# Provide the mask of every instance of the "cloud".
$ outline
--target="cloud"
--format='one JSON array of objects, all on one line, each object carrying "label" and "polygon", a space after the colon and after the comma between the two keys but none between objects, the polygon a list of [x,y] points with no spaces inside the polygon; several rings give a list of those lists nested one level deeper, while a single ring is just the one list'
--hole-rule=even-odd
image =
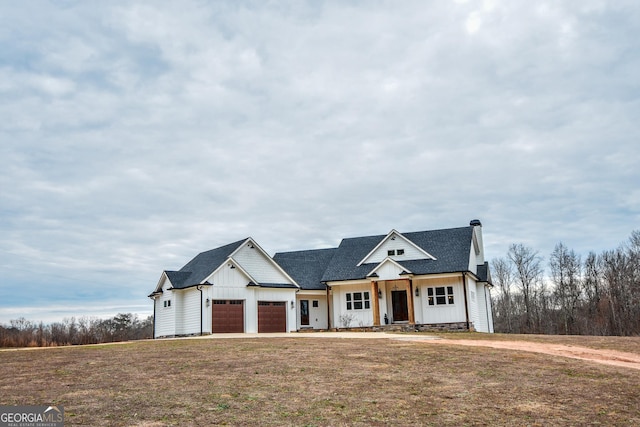
[{"label": "cloud", "polygon": [[478,216],[485,226],[485,241],[490,257],[502,256],[511,242],[524,242],[546,253],[560,240],[580,252],[613,248],[633,230],[640,216],[634,189],[640,181],[636,166],[638,127],[638,39],[634,24],[640,10],[633,2],[483,2],[382,2],[372,5],[333,3],[254,4],[241,2],[142,2],[87,5],[82,3],[0,6],[8,24],[0,33],[0,109],[1,157],[6,163],[0,172],[0,288],[12,294],[1,310],[49,302],[143,301],[163,270],[179,268],[197,253],[250,235],[269,251],[335,246],[342,237],[465,225]]}]

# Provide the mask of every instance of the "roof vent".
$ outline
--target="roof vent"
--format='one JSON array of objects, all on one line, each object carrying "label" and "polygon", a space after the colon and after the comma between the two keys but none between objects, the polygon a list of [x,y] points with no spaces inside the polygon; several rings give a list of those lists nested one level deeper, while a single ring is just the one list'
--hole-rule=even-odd
[{"label": "roof vent", "polygon": [[481,221],[477,219],[474,219],[470,221],[470,226],[482,226]]}]

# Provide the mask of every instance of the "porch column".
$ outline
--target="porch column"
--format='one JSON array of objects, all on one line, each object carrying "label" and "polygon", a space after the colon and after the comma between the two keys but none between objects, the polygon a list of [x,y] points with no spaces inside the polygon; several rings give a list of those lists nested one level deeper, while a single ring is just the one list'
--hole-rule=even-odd
[{"label": "porch column", "polygon": [[372,293],[371,297],[372,301],[373,317],[373,326],[380,326],[380,313],[379,308],[378,289],[378,285],[377,281],[372,281],[371,284],[372,289],[371,293]]},{"label": "porch column", "polygon": [[414,296],[413,291],[412,280],[408,278],[408,290],[409,294],[407,300],[408,300],[409,324],[415,324],[414,303],[414,299],[413,301]]}]

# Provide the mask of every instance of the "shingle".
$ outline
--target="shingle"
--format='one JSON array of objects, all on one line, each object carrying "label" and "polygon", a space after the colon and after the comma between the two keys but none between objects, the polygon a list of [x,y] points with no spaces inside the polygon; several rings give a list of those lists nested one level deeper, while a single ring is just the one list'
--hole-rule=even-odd
[{"label": "shingle", "polygon": [[[421,260],[403,261],[396,259],[398,263],[415,274],[432,274],[468,271],[469,254],[473,228],[469,227],[416,232],[402,233],[409,240],[436,258],[436,260]],[[377,264],[356,265],[384,239],[386,235],[373,236],[343,239],[322,277],[322,282],[363,279]]]},{"label": "shingle", "polygon": [[295,281],[303,290],[323,290],[327,288],[321,281],[322,276],[333,256],[338,248],[310,250],[276,253],[273,258]]},{"label": "shingle", "polygon": [[221,265],[239,246],[248,239],[243,239],[199,254],[190,261],[177,272],[172,272],[178,283],[175,282],[170,278],[174,288],[180,289],[195,284],[199,284]]}]

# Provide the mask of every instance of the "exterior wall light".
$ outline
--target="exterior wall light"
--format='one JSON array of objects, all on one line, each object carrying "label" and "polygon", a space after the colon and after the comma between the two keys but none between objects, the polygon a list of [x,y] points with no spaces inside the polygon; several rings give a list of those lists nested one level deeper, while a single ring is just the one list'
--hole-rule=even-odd
[{"label": "exterior wall light", "polygon": [[415,291],[415,296],[418,297],[420,296],[419,288],[416,288]]},{"label": "exterior wall light", "polygon": [[209,307],[210,305],[210,300],[208,297],[206,300],[206,307]]}]

